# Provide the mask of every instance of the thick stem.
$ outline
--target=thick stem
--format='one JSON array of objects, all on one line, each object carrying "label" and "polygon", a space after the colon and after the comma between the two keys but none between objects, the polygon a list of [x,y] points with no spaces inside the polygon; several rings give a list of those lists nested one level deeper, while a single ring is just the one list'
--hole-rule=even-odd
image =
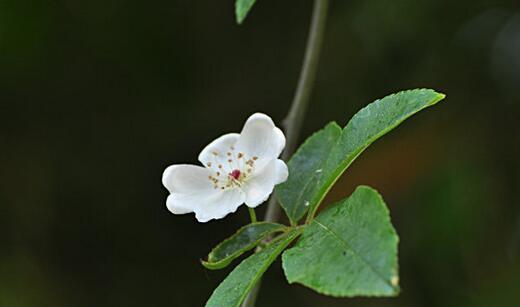
[{"label": "thick stem", "polygon": [[[328,4],[328,0],[315,0],[314,3],[312,19],[309,31],[304,59],[297,87],[291,106],[289,113],[284,121],[284,125],[287,143],[281,158],[286,161],[290,158],[295,151],[304,117],[315,80],[323,37],[327,16]],[[274,222],[278,220],[281,209],[274,197],[270,198],[265,218],[266,221]]]},{"label": "thick stem", "polygon": [[[304,117],[306,112],[309,100],[315,80],[323,37],[327,17],[328,5],[328,0],[314,0],[312,18],[303,62],[296,91],[288,115],[284,121],[284,125],[286,137],[286,146],[282,158],[285,162],[289,159],[295,151]],[[271,196],[264,220],[270,222],[276,222],[279,218],[281,209],[275,198]],[[254,307],[262,281],[260,278],[244,301],[241,307]]]}]

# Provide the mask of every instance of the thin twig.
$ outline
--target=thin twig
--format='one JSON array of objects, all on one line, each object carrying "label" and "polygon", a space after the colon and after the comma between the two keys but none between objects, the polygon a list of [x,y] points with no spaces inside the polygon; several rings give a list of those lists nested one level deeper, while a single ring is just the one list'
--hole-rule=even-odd
[{"label": "thin twig", "polygon": [[[328,5],[328,0],[314,0],[312,18],[303,62],[296,91],[288,115],[284,121],[284,125],[287,143],[282,158],[285,162],[289,159],[295,151],[304,117],[306,112],[309,100],[315,80],[323,37],[327,17]],[[277,202],[275,197],[271,197],[268,206],[264,220],[270,222],[277,222],[280,216],[281,209]],[[241,307],[254,307],[261,284],[262,279],[259,279],[244,301]]]}]

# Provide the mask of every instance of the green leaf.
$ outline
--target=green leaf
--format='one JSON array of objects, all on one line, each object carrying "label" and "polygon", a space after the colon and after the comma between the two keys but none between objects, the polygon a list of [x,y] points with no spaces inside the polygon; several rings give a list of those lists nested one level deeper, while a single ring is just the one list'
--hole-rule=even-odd
[{"label": "green leaf", "polygon": [[238,24],[242,23],[246,17],[248,13],[256,1],[257,0],[236,0],[235,5],[235,10],[236,20]]},{"label": "green leaf", "polygon": [[205,305],[207,307],[238,307],[245,298],[248,293],[262,275],[277,257],[301,232],[301,228],[293,228],[291,231],[272,242],[260,251],[252,255],[240,263],[215,290]]},{"label": "green leaf", "polygon": [[416,89],[393,94],[370,104],[356,113],[340,134],[336,124],[330,124],[323,130],[312,136],[295,154],[289,162],[290,175],[286,182],[276,187],[276,194],[282,206],[293,224],[302,218],[306,211],[310,209],[309,216],[313,217],[319,205],[333,184],[355,159],[373,142],[397,126],[406,119],[417,112],[442,100],[446,96],[432,90],[426,89]]},{"label": "green leaf", "polygon": [[209,253],[207,261],[201,261],[204,266],[209,269],[220,269],[225,267],[238,257],[245,252],[254,248],[265,238],[273,233],[283,231],[287,226],[275,223],[263,222],[258,222],[249,224],[239,229],[236,233],[219,244]]},{"label": "green leaf", "polygon": [[293,248],[286,250],[283,254],[283,268],[289,283],[300,283],[322,294],[340,297],[365,296],[395,296],[399,293],[397,251],[398,237],[390,221],[389,213],[380,195],[370,187],[359,186],[350,197],[326,209],[306,227],[301,238]]},{"label": "green leaf", "polygon": [[289,173],[289,177],[286,183],[277,186],[276,191],[276,195],[292,224],[296,224],[299,219],[304,215],[308,208],[309,194],[313,192],[318,185],[322,175],[320,171],[323,168],[331,149],[336,143],[342,132],[341,127],[334,122],[328,124],[325,128],[315,133],[304,142],[288,163]]}]

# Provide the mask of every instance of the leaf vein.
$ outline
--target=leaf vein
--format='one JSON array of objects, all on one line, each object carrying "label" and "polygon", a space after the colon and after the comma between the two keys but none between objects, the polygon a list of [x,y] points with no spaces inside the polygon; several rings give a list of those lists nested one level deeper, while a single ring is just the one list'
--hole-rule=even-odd
[{"label": "leaf vein", "polygon": [[338,241],[347,249],[353,252],[354,255],[356,256],[363,262],[380,278],[391,288],[394,288],[389,280],[385,279],[382,273],[381,273],[357,251],[344,240],[337,234],[329,228],[315,219],[312,221],[317,224],[327,232],[334,238]]}]

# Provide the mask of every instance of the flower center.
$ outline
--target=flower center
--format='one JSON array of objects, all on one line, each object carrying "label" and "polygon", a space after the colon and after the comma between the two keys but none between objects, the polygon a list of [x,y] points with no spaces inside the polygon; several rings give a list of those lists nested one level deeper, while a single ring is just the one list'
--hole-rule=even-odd
[{"label": "flower center", "polygon": [[229,151],[222,152],[217,150],[213,150],[212,153],[214,160],[206,162],[206,165],[213,173],[207,177],[212,183],[214,188],[224,190],[229,188],[240,187],[248,178],[254,172],[256,159],[258,161],[258,156],[253,156],[248,159],[243,152],[236,152],[234,146],[230,146]]},{"label": "flower center", "polygon": [[241,174],[240,170],[236,169],[234,169],[230,174],[230,176],[234,178],[236,180],[238,180],[239,179]]}]

